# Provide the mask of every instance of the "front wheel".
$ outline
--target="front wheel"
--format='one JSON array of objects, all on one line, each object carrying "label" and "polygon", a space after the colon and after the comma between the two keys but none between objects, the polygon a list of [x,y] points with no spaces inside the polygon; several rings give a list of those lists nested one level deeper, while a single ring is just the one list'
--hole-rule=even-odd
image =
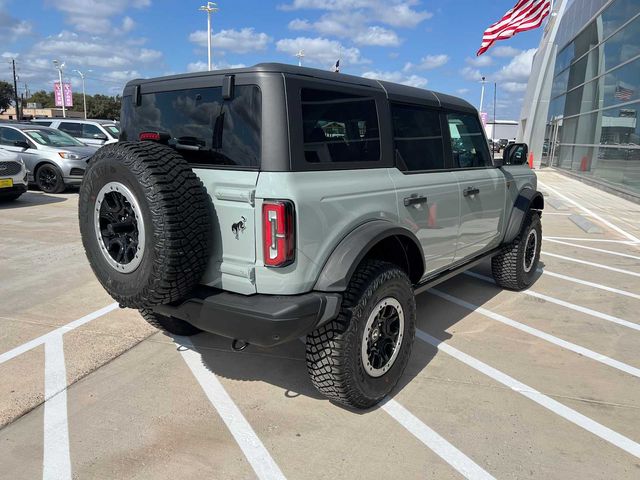
[{"label": "front wheel", "polygon": [[503,246],[500,252],[492,258],[492,273],[495,281],[500,287],[512,290],[522,290],[531,286],[535,279],[541,251],[542,233],[541,221],[539,213],[535,211],[528,211],[521,233],[511,242]]},{"label": "front wheel", "polygon": [[355,273],[344,296],[340,315],[334,320],[320,327],[306,337],[306,362],[312,382],[318,391],[330,399],[350,407],[369,408],[381,401],[396,385],[407,365],[415,335],[416,307],[412,285],[406,273],[393,264],[374,260],[364,262]]},{"label": "front wheel", "polygon": [[62,192],[65,190],[65,186],[62,173],[58,168],[50,164],[44,164],[38,168],[35,174],[35,179],[39,189],[44,192],[53,194]]}]

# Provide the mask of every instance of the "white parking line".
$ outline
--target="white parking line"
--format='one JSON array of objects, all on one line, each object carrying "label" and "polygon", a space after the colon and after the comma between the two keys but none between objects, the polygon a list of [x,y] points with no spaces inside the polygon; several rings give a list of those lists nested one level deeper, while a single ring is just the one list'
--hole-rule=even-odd
[{"label": "white parking line", "polygon": [[529,334],[568,350],[629,374],[640,378],[640,369],[629,365],[583,347],[564,340],[499,314],[436,289],[430,289],[430,293],[462,307],[468,310],[482,314],[482,315]]},{"label": "white parking line", "polygon": [[634,272],[597,263],[582,260],[571,257],[556,254],[544,251],[540,254],[572,262],[591,266],[615,272],[633,276],[640,277],[640,273]]},{"label": "white parking line", "polygon": [[381,408],[425,445],[445,461],[467,479],[496,479],[479,466],[468,457],[433,430],[426,425],[400,404],[396,401],[392,399],[387,399],[381,404]]},{"label": "white parking line", "polygon": [[421,330],[417,329],[416,336],[421,340],[450,355],[463,363],[535,402],[545,408],[589,432],[640,459],[640,445],[632,440],[549,397],[521,382],[473,357],[451,346]]},{"label": "white parking line", "polygon": [[284,475],[255,432],[215,375],[204,366],[200,354],[194,348],[193,344],[188,337],[174,336],[174,341],[179,345],[187,348],[179,348],[180,353],[193,374],[199,383],[210,402],[226,425],[233,436],[258,477],[262,479],[285,479]]},{"label": "white parking line", "polygon": [[118,308],[118,304],[114,303],[89,314],[81,318],[71,322],[37,338],[23,344],[8,351],[0,355],[0,364],[1,364],[47,342],[50,339],[63,334],[102,316]]},{"label": "white parking line", "polygon": [[591,210],[583,206],[576,201],[557,191],[556,189],[549,186],[542,182],[537,183],[546,190],[547,190],[553,193],[557,196],[574,205],[581,210],[610,228],[611,229],[619,233],[628,239],[635,243],[640,243],[640,239],[605,219]]},{"label": "white parking line", "polygon": [[636,256],[628,254],[603,249],[586,246],[555,239],[545,238],[547,242],[555,243],[574,247],[606,254],[639,260],[640,260],[640,256]]},{"label": "white parking line", "polygon": [[630,241],[624,240],[615,240],[599,238],[572,237],[556,236],[543,236],[543,239],[567,240],[572,241],[597,242],[612,243],[617,244],[632,245],[636,245],[635,243]]},{"label": "white parking line", "polygon": [[630,292],[623,290],[618,289],[600,284],[588,281],[565,275],[552,272],[546,269],[539,269],[538,271],[545,275],[554,277],[571,282],[595,288],[636,299],[640,299],[640,295]]},{"label": "white parking line", "polygon": [[[527,295],[547,301],[573,310],[623,326],[639,331],[640,331],[640,325],[611,315],[578,305],[530,290],[524,290],[518,293]],[[487,282],[494,283],[492,278],[472,272],[468,271],[465,274]]]},{"label": "white parking line", "polygon": [[62,333],[58,333],[47,340],[45,344],[45,378],[44,431],[43,480],[64,480],[72,478],[69,444],[67,409],[67,382]]}]

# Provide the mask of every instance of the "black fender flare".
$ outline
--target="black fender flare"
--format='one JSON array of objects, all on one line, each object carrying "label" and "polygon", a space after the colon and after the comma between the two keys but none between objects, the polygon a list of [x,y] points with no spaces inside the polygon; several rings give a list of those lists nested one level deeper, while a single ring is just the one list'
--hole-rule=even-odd
[{"label": "black fender flare", "polygon": [[[328,292],[341,292],[345,291],[352,276],[360,263],[376,244],[389,237],[405,237],[412,241],[419,250],[422,263],[421,268],[424,273],[424,253],[420,243],[416,236],[409,230],[384,220],[373,220],[357,227],[343,239],[333,251],[324,265],[313,290]],[[401,243],[398,248],[403,248]]]},{"label": "black fender flare", "polygon": [[520,191],[512,209],[505,233],[504,243],[508,243],[514,240],[520,232],[528,211],[531,209],[538,210],[544,210],[544,197],[540,192],[529,187],[525,187]]}]

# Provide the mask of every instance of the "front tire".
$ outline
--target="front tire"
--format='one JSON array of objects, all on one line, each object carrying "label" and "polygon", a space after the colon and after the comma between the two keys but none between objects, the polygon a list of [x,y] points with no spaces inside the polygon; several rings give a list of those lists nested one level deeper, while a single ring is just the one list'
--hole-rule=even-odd
[{"label": "front tire", "polygon": [[520,233],[512,242],[503,246],[499,254],[492,258],[492,273],[495,281],[500,287],[517,291],[525,289],[532,285],[535,279],[541,250],[542,234],[541,220],[538,212],[529,210]]},{"label": "front tire", "polygon": [[56,166],[49,164],[44,164],[39,167],[35,173],[36,184],[40,190],[46,193],[54,194],[61,193],[65,190],[65,186],[62,173]]},{"label": "front tire", "polygon": [[330,399],[349,407],[360,408],[369,408],[380,402],[396,385],[405,369],[409,359],[415,334],[416,309],[414,292],[408,276],[394,264],[373,260],[364,262],[355,272],[345,293],[340,314],[336,319],[320,327],[306,337],[306,362],[312,382],[318,391]]}]

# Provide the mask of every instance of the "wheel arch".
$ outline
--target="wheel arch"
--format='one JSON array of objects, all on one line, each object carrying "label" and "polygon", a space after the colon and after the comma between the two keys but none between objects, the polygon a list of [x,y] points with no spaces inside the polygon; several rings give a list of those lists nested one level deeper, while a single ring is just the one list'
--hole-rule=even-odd
[{"label": "wheel arch", "polygon": [[423,249],[412,231],[383,220],[375,220],[366,223],[356,228],[343,239],[334,250],[324,265],[314,287],[315,291],[342,292],[346,289],[357,267],[366,259],[377,259],[387,261],[396,264],[406,272],[413,284],[417,284],[425,270]]},{"label": "wheel arch", "polygon": [[524,187],[519,193],[514,203],[505,232],[504,243],[508,243],[514,240],[520,231],[528,211],[533,210],[542,211],[544,208],[544,197],[540,192],[528,187]]}]

